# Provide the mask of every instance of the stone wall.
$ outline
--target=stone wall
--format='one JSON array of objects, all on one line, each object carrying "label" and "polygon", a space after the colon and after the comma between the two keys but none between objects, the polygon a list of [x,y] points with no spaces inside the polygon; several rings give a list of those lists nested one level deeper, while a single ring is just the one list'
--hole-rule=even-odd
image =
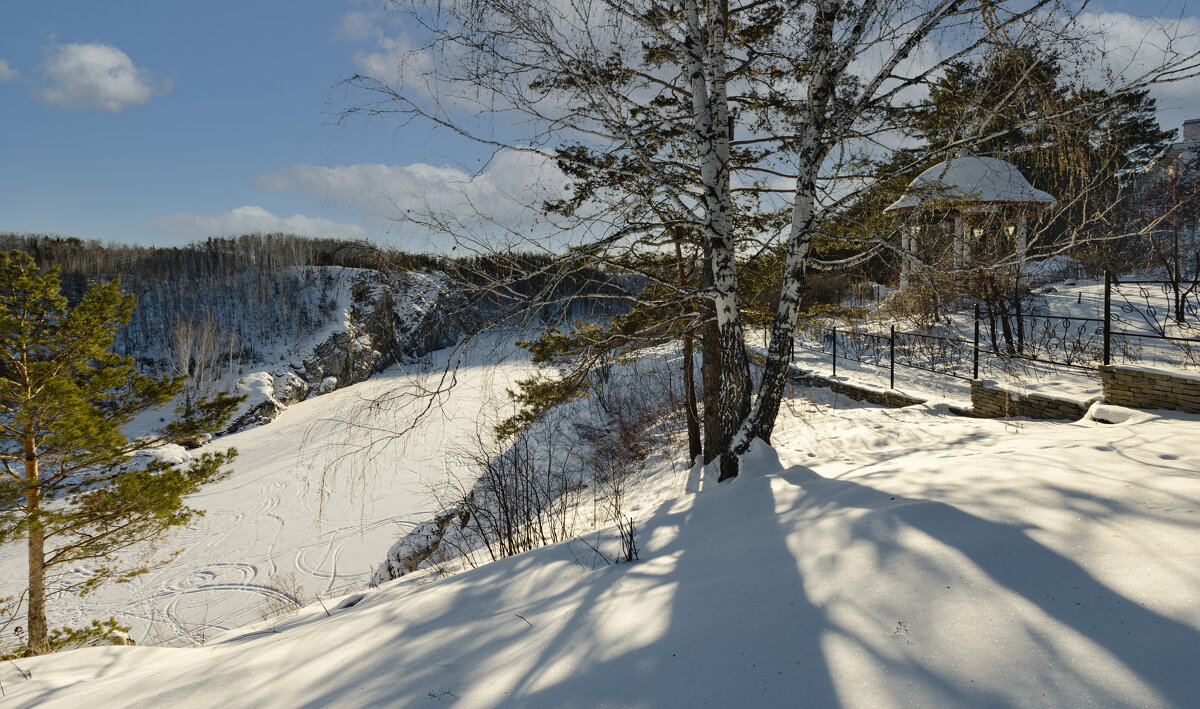
[{"label": "stone wall", "polygon": [[1147,368],[1112,365],[1100,366],[1105,401],[1113,404],[1135,408],[1180,410],[1189,413],[1200,413],[1200,376],[1181,374],[1173,374]]},{"label": "stone wall", "polygon": [[[1200,414],[1200,375],[1174,374],[1146,368],[1109,365],[1100,367],[1104,397],[1108,403],[1135,408],[1168,409]],[[972,410],[951,409],[954,413],[985,418],[1012,418],[1017,417],[1054,420],[1077,420],[1086,415],[1092,401],[1077,401],[1033,393],[1020,393],[1007,390],[992,381],[976,380],[971,383]],[[856,400],[894,408],[924,403],[926,400],[892,390],[880,391],[793,368],[791,372],[793,381],[802,386],[823,387]]]},{"label": "stone wall", "polygon": [[820,387],[827,388],[839,394],[847,396],[856,401],[865,401],[891,408],[897,408],[925,403],[925,399],[918,398],[892,390],[883,391],[855,385],[793,368],[792,373],[792,380],[801,386]]},{"label": "stone wall", "polygon": [[971,386],[972,409],[974,415],[983,418],[1006,418],[1021,417],[1039,419],[1059,419],[1078,420],[1086,414],[1091,402],[1080,402],[1056,398],[1035,393],[1023,394],[1006,390],[1000,387],[994,382],[983,380],[973,380]]}]

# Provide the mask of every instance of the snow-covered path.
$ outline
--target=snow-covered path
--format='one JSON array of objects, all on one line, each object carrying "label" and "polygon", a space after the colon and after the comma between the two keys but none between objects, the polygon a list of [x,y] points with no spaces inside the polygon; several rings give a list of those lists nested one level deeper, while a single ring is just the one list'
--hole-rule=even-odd
[{"label": "snow-covered path", "polygon": [[[308,602],[313,596],[364,585],[389,548],[407,527],[426,518],[434,507],[428,486],[443,478],[446,453],[469,443],[478,426],[489,427],[508,406],[505,390],[532,368],[510,342],[488,340],[472,345],[452,391],[443,398],[428,420],[402,443],[366,448],[384,432],[405,426],[425,403],[404,394],[414,387],[436,387],[449,352],[436,353],[422,374],[407,375],[396,366],[368,381],[290,406],[272,423],[218,439],[214,445],[239,449],[232,476],[193,498],[190,504],[207,512],[204,517],[178,534],[166,549],[184,549],[176,559],[129,583],[106,586],[86,598],[60,596],[50,601],[50,626],[78,625],[112,616],[130,627],[137,643],[194,645],[217,632],[259,620],[272,600],[286,608],[297,594]],[[24,547],[14,543],[0,550],[0,597],[18,593],[24,580]],[[372,398],[395,395],[381,406],[371,406]]]}]

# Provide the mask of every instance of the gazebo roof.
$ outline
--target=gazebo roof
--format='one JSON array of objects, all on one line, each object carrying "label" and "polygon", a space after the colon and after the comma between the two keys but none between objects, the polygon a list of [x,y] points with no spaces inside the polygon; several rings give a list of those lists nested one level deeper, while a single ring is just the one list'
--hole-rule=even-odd
[{"label": "gazebo roof", "polygon": [[1049,194],[1033,187],[1013,164],[996,158],[965,156],[950,159],[926,170],[913,180],[901,198],[886,208],[884,212],[895,213],[909,211],[931,200],[948,203],[967,211],[977,211],[1002,205],[1023,206],[1030,210],[1039,211],[1056,204],[1057,200]]}]

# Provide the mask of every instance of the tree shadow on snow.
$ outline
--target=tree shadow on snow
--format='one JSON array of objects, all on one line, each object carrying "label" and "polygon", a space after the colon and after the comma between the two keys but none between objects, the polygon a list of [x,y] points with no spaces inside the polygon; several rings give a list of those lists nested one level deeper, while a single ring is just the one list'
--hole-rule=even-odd
[{"label": "tree shadow on snow", "polygon": [[[800,465],[785,471],[787,477],[818,478],[813,486],[822,502],[837,509],[864,509],[883,513],[882,525],[878,514],[863,517],[853,531],[855,540],[871,542],[881,557],[899,553],[922,555],[920,550],[906,549],[897,538],[902,527],[909,527],[964,555],[975,567],[1003,589],[1007,589],[1104,650],[1172,706],[1192,706],[1200,689],[1196,671],[1200,648],[1200,630],[1160,614],[1123,595],[1094,578],[1079,563],[1035,541],[1017,526],[987,520],[945,503],[890,494],[845,479],[824,479]],[[1037,649],[1053,662],[1065,662],[1055,648],[1060,638],[1042,635],[1032,628]],[[1092,691],[1101,692],[1100,701],[1115,699],[1095,684],[1094,669],[1057,667],[1072,674]],[[979,698],[966,693],[958,697],[977,706]],[[987,632],[983,623],[967,632]]]}]

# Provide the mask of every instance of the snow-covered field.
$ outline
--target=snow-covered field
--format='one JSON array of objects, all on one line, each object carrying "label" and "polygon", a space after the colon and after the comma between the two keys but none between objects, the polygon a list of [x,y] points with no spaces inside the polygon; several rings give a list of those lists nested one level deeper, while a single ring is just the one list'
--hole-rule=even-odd
[{"label": "snow-covered field", "polygon": [[[771,450],[753,450],[737,480],[716,486],[700,469],[678,483],[678,496],[638,512],[641,561],[599,566],[590,545],[614,543],[610,532],[516,556],[447,578],[412,575],[346,601],[307,606],[296,615],[234,631],[197,648],[118,647],[86,649],[0,665],[6,706],[322,707],[327,706],[730,707],[1194,706],[1200,687],[1200,416],[1108,408],[1101,417],[1117,424],[979,420],[955,417],[932,405],[890,410],[854,405],[814,389],[784,408]],[[143,587],[148,599],[173,599],[176,611],[202,606],[205,568],[246,587],[241,596],[255,601],[254,579],[282,567],[333,587],[378,559],[358,531],[375,524],[362,507],[339,505],[339,516],[319,528],[301,491],[313,480],[297,450],[315,423],[368,383],[297,406],[241,444],[240,475],[209,494],[211,545],[193,538],[191,550]],[[386,502],[381,528],[393,531],[421,506],[398,492]],[[253,615],[247,602],[242,610],[218,604],[226,628]],[[477,409],[464,389],[457,411]]]},{"label": "snow-covered field", "polygon": [[[273,423],[216,439],[215,448],[237,447],[234,474],[191,500],[190,505],[207,511],[204,517],[179,533],[165,549],[184,549],[176,559],[129,583],[105,586],[87,597],[59,596],[50,601],[50,626],[84,626],[93,618],[117,617],[139,644],[196,644],[225,629],[239,627],[302,598],[365,585],[393,542],[411,525],[424,520],[435,507],[426,485],[441,478],[446,452],[468,442],[478,426],[489,426],[500,412],[510,413],[504,390],[533,369],[526,357],[509,342],[492,339],[474,343],[458,375],[458,384],[407,443],[363,448],[385,430],[400,430],[425,403],[402,396],[411,387],[435,388],[450,351],[437,352],[421,373],[409,375],[397,366],[366,382],[289,406]],[[23,545],[11,544],[0,549],[0,597],[18,594],[25,581]],[[371,398],[394,394],[385,406],[371,407]]]}]

